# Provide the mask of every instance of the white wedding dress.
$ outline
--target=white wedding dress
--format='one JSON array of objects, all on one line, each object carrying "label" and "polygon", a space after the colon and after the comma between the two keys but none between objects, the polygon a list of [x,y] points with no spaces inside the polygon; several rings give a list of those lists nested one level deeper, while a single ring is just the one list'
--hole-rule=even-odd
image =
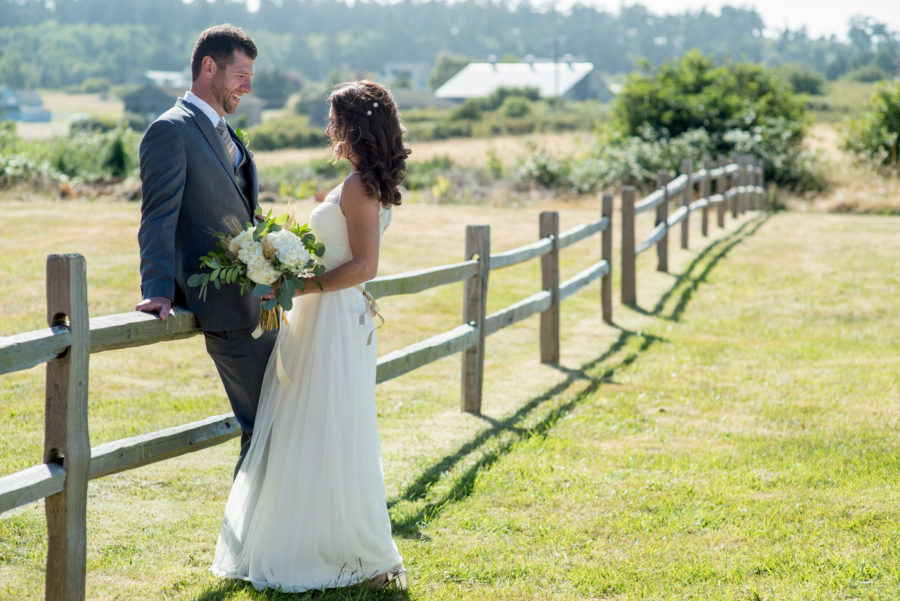
[{"label": "white wedding dress", "polygon": [[[265,375],[251,445],[233,483],[216,548],[212,571],[216,576],[247,580],[258,589],[269,588],[292,592],[347,586],[386,573],[403,561],[393,540],[387,508],[375,405],[376,344],[372,311],[360,288],[355,288],[300,296],[287,314],[289,325],[282,324]],[[345,218],[340,207],[341,183],[313,210],[308,223],[319,241],[327,246],[323,261],[329,270],[351,258]],[[382,207],[380,217],[382,234],[390,221],[391,211]]]}]

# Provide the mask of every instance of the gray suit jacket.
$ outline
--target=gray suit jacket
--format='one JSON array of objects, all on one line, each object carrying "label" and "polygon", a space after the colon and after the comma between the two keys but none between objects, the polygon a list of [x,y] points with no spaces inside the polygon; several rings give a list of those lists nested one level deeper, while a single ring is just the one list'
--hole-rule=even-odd
[{"label": "gray suit jacket", "polygon": [[188,287],[186,283],[191,274],[202,271],[199,258],[216,247],[215,233],[234,230],[233,223],[242,226],[253,220],[258,201],[258,181],[255,167],[249,154],[232,131],[232,137],[247,158],[247,189],[241,189],[226,151],[213,125],[200,109],[179,98],[174,107],[163,114],[149,126],[140,144],[140,167],[142,186],[141,221],[138,236],[140,251],[141,287],[144,298],[158,296],[170,298],[177,305],[185,305],[196,315],[202,329],[208,331],[222,331],[249,328],[257,323],[261,302],[249,292],[241,295],[238,285],[224,285],[219,291],[210,285],[205,301],[199,299],[199,288]]}]

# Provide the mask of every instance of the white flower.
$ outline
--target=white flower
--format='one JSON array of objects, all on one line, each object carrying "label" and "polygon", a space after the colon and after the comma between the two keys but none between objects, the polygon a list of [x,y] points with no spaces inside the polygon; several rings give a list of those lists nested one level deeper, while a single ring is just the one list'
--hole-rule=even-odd
[{"label": "white flower", "polygon": [[247,264],[247,277],[254,282],[258,284],[273,285],[279,278],[282,274],[260,253],[252,258]]},{"label": "white flower", "polygon": [[229,244],[229,250],[236,255],[244,247],[253,242],[253,233],[249,230],[245,230],[233,237]]},{"label": "white flower", "polygon": [[312,256],[299,237],[289,230],[283,229],[282,230],[268,234],[267,238],[274,248],[275,256],[284,268],[291,273],[298,274],[305,266]]}]

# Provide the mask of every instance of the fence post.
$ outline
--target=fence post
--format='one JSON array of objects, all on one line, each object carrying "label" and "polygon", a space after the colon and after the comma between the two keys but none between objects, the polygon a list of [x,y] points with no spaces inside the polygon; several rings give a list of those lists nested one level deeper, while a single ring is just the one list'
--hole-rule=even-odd
[{"label": "fence post", "polygon": [[462,360],[461,411],[480,414],[483,383],[485,344],[485,324],[488,282],[490,267],[490,225],[468,225],[466,231],[466,240],[465,259],[469,260],[477,256],[479,263],[479,273],[464,281],[463,298],[463,322],[475,325],[478,338],[476,345],[464,351]]},{"label": "fence post", "polygon": [[44,461],[60,463],[67,472],[63,491],[45,498],[48,539],[45,598],[49,601],[82,601],[85,597],[86,567],[86,506],[91,454],[88,426],[88,386],[90,341],[85,258],[75,254],[53,254],[47,258],[47,317],[49,326],[68,325],[71,332],[71,347],[63,354],[47,363],[46,377]]},{"label": "fence post", "polygon": [[749,160],[749,155],[744,154],[739,155],[740,181],[742,192],[741,214],[745,213],[752,208],[751,204],[752,200],[752,196],[749,192],[748,187],[750,183]]},{"label": "fence post", "polygon": [[668,214],[669,196],[667,188],[667,184],[669,180],[668,173],[664,170],[658,171],[658,183],[663,193],[663,199],[656,209],[656,226],[662,224],[664,232],[662,238],[658,241],[656,245],[658,261],[657,271],[664,272],[668,272]]},{"label": "fence post", "polygon": [[560,313],[559,290],[559,229],[558,212],[552,211],[545,211],[540,213],[539,220],[539,234],[541,238],[551,237],[552,241],[552,250],[541,256],[542,288],[551,292],[551,306],[540,314],[540,354],[542,363],[558,363],[560,355],[559,344],[559,319]]},{"label": "fence post", "polygon": [[[712,161],[708,155],[704,155],[702,162],[702,167],[706,173],[706,176],[700,185],[700,197],[708,199],[711,194],[711,180],[710,171],[712,167]],[[708,204],[702,208],[701,228],[701,232],[704,237],[708,237],[709,215],[709,206]]]},{"label": "fence post", "polygon": [[755,174],[754,184],[758,187],[755,196],[757,200],[757,209],[761,211],[764,209],[764,202],[765,198],[764,194],[763,177],[763,164],[762,159],[756,158],[754,161],[754,167],[758,170]]},{"label": "fence post", "polygon": [[729,202],[725,196],[729,188],[729,178],[725,171],[727,164],[726,156],[721,154],[717,158],[718,167],[722,169],[716,183],[716,193],[723,195],[723,201],[717,205],[717,225],[720,229],[725,227],[725,218]]},{"label": "fence post", "polygon": [[636,304],[635,257],[635,187],[625,185],[622,189],[621,226],[621,300],[622,304],[631,305]]},{"label": "fence post", "polygon": [[737,165],[738,168],[735,173],[737,177],[731,176],[728,178],[729,184],[729,188],[736,185],[738,193],[732,197],[731,210],[732,218],[737,219],[741,210],[741,205],[742,195],[740,194],[741,176],[740,164],[736,153],[731,153],[729,162]]},{"label": "fence post", "polygon": [[681,236],[680,241],[682,249],[688,249],[690,205],[693,198],[693,176],[692,169],[693,167],[691,159],[683,159],[681,165],[681,172],[686,175],[687,179],[686,185],[682,195],[682,200],[681,204],[687,212],[681,224]]},{"label": "fence post", "polygon": [[607,323],[612,323],[612,230],[613,208],[613,197],[610,193],[602,196],[601,217],[609,219],[609,227],[603,230],[601,236],[601,260],[605,261],[609,266],[609,273],[602,277],[601,282],[601,304],[603,320]]}]

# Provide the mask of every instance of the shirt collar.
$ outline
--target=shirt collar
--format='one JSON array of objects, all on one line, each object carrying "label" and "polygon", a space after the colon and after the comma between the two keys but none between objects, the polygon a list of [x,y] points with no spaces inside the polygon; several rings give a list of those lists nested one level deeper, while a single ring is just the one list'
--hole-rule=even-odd
[{"label": "shirt collar", "polygon": [[208,103],[198,96],[190,91],[187,91],[184,96],[184,100],[198,107],[210,120],[214,127],[218,125],[220,119],[223,119]]}]

